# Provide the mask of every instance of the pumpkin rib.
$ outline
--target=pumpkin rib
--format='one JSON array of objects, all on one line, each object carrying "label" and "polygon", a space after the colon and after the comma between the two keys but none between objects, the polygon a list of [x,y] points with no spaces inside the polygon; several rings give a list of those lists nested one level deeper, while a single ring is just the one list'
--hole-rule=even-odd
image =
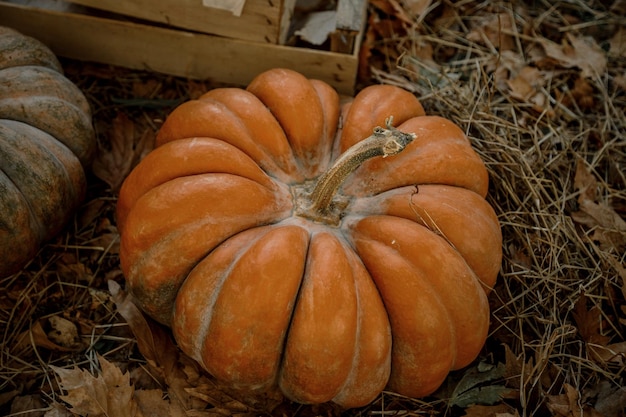
[{"label": "pumpkin rib", "polygon": [[[353,241],[358,253],[379,290],[390,320],[392,336],[391,372],[387,388],[400,394],[416,398],[428,395],[435,391],[445,379],[454,364],[455,357],[454,330],[437,295],[429,285],[425,284],[412,265],[398,254],[390,247],[379,241],[354,236]],[[381,258],[385,260],[383,265],[379,265]]]},{"label": "pumpkin rib", "polygon": [[288,182],[290,177],[278,165],[274,159],[261,144],[256,142],[244,122],[230,109],[224,104],[217,100],[210,98],[199,100],[194,100],[184,103],[175,109],[168,117],[158,132],[155,145],[159,147],[166,143],[177,140],[198,137],[207,137],[221,140],[236,147],[255,161],[267,174],[284,182]]},{"label": "pumpkin rib", "polygon": [[231,236],[206,255],[189,273],[177,294],[175,302],[172,323],[172,330],[177,343],[182,350],[204,366],[202,356],[202,348],[207,330],[212,319],[212,311],[222,286],[238,257],[260,238],[266,235],[271,226],[261,226],[242,231]]},{"label": "pumpkin rib", "polygon": [[40,241],[33,225],[34,220],[27,201],[12,180],[0,168],[0,203],[4,210],[0,219],[0,251],[5,255],[0,266],[0,277],[8,276],[16,272],[30,259],[36,254]]},{"label": "pumpkin rib", "polygon": [[31,37],[26,36],[14,30],[7,27],[0,27],[0,69],[12,67],[19,67],[27,65],[36,65],[49,68],[63,74],[62,67],[55,55],[50,49],[39,41]]},{"label": "pumpkin rib", "polygon": [[60,73],[52,69],[33,65],[23,65],[25,66],[13,67],[0,70],[0,77],[3,81],[0,85],[0,97],[10,97],[11,99],[24,98],[37,100],[41,97],[52,97],[72,104],[78,108],[87,115],[91,115],[91,109],[88,102],[78,87]]},{"label": "pumpkin rib", "polygon": [[487,201],[472,191],[462,188],[445,185],[422,184],[418,187],[412,186],[398,188],[371,197],[355,199],[349,210],[354,214],[369,215],[382,214],[411,220],[427,227],[433,232],[442,236],[457,250],[483,283],[484,290],[489,293],[494,285],[500,270],[502,251],[502,236],[497,216]]},{"label": "pumpkin rib", "polygon": [[259,98],[274,116],[284,131],[296,158],[301,166],[305,176],[310,177],[316,175],[317,161],[322,151],[318,146],[320,137],[324,136],[325,126],[324,111],[322,107],[322,98],[318,95],[318,91],[306,77],[294,71],[286,69],[272,69],[259,75],[248,85],[247,90]]},{"label": "pumpkin rib", "polygon": [[[206,333],[212,319],[212,310],[223,284],[228,278],[239,258],[252,246],[265,237],[276,228],[283,228],[283,226],[267,225],[252,228],[237,233],[223,241],[193,268],[179,291],[174,308],[174,318],[172,324],[172,328],[178,344],[195,359],[203,364],[202,350]],[[293,229],[298,227],[291,225],[285,227]]]},{"label": "pumpkin rib", "polygon": [[[213,376],[221,380],[226,380],[235,387],[249,389],[266,389],[275,384],[282,358],[282,354],[296,299],[300,289],[309,240],[309,232],[297,226],[267,226],[267,232],[254,238],[230,266],[211,312],[211,317],[204,330],[201,351],[202,362]],[[246,300],[245,304],[236,302],[243,296]],[[249,274],[254,274],[257,279],[249,280]],[[242,240],[245,236],[236,236]]]},{"label": "pumpkin rib", "polygon": [[211,90],[200,97],[200,101],[208,98],[218,101],[239,117],[254,138],[254,142],[263,148],[272,158],[283,171],[294,179],[300,178],[298,171],[299,167],[286,136],[278,122],[271,113],[257,97],[248,91],[236,88],[219,88]]},{"label": "pumpkin rib", "polygon": [[[2,169],[24,196],[35,223],[30,225],[37,231],[38,241],[43,242],[59,232],[69,217],[65,210],[69,207],[75,207],[84,194],[86,185],[82,167],[73,153],[44,132],[24,123],[7,120],[0,120],[0,137],[4,137],[0,144],[0,157]],[[37,204],[41,196],[46,196],[44,204]]]},{"label": "pumpkin rib", "polygon": [[135,168],[126,179],[120,191],[116,212],[117,216],[118,227],[122,230],[129,212],[140,197],[150,190],[175,178],[210,173],[224,173],[236,175],[254,181],[270,190],[276,189],[277,185],[272,180],[250,157],[235,147],[218,139],[198,137],[169,142],[149,153]]},{"label": "pumpkin rib", "polygon": [[391,371],[391,351],[392,341],[391,330],[387,313],[377,288],[362,262],[349,244],[345,241],[344,246],[353,274],[357,294],[358,316],[357,346],[350,373],[341,389],[332,401],[346,408],[360,407],[369,404],[386,387]]},{"label": "pumpkin rib", "polygon": [[77,157],[83,166],[87,166],[95,154],[95,138],[92,128],[90,116],[84,113],[80,108],[73,104],[54,97],[40,97],[19,98],[15,99],[9,98],[0,98],[0,119],[6,119],[18,121],[28,124],[46,132],[69,148]]},{"label": "pumpkin rib", "polygon": [[[350,102],[345,115],[343,125],[335,153],[335,159],[338,157],[338,153],[342,153],[359,141],[369,136],[374,126],[384,126],[387,118],[393,116],[395,125],[399,126],[407,120],[425,115],[424,109],[418,99],[411,93],[398,87],[387,85],[373,85],[365,88]],[[410,130],[403,130],[409,133]]]},{"label": "pumpkin rib", "polygon": [[324,231],[312,234],[303,277],[287,336],[282,365],[279,375],[278,385],[286,396],[300,403],[320,403],[330,401],[339,394],[349,375],[356,346],[358,321],[357,296],[350,264],[340,241],[333,234]]},{"label": "pumpkin rib", "polygon": [[354,196],[371,196],[395,188],[417,184],[435,184],[450,185],[470,189],[485,198],[488,190],[488,173],[482,161],[472,148],[470,142],[462,131],[451,122],[438,116],[422,116],[410,119],[397,128],[403,131],[416,133],[416,138],[407,147],[406,151],[393,156],[366,161],[344,184],[343,193]]},{"label": "pumpkin rib", "polygon": [[[120,255],[121,265],[132,291],[143,303],[143,307],[160,322],[169,323],[171,319],[171,310],[177,291],[190,270],[207,254],[228,237],[248,228],[272,223],[291,214],[291,206],[288,195],[279,195],[251,180],[229,174],[206,174],[187,177],[177,178],[152,189],[138,199],[125,224]],[[171,207],[178,207],[177,216],[169,215]]]},{"label": "pumpkin rib", "polygon": [[[454,326],[455,348],[455,358],[451,369],[457,369],[466,366],[476,357],[486,340],[489,322],[489,308],[482,284],[459,252],[443,238],[423,226],[409,220],[387,216],[369,216],[364,219],[355,221],[348,219],[351,228],[361,239],[365,236],[370,239],[374,239],[392,248],[418,272],[418,276],[431,286],[441,303]],[[404,233],[397,233],[400,229]]]}]

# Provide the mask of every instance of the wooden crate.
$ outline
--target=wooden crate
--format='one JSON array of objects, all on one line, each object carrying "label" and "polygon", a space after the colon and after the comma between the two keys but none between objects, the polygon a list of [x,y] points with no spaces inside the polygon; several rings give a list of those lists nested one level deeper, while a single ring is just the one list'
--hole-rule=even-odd
[{"label": "wooden crate", "polygon": [[50,2],[30,1],[26,4],[0,0],[0,25],[12,27],[47,44],[57,55],[74,59],[104,63],[136,69],[141,69],[190,78],[245,85],[257,74],[270,68],[281,67],[293,69],[311,78],[321,79],[334,87],[341,93],[352,94],[354,90],[358,65],[358,53],[365,12],[365,1],[355,1],[363,6],[362,13],[357,19],[360,25],[359,31],[338,29],[333,42],[339,50],[344,50],[349,53],[334,52],[217,36],[127,19],[116,15],[94,15],[73,4],[61,1]]}]

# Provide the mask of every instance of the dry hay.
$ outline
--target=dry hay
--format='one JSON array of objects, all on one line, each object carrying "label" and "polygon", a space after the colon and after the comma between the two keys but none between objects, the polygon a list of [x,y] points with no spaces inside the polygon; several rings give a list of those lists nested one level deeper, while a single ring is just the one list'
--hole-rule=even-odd
[{"label": "dry hay", "polygon": [[[624,3],[574,2],[405,2],[406,6],[391,0],[374,2],[363,56],[372,67],[362,66],[362,78],[402,86],[420,96],[428,112],[448,117],[464,129],[489,168],[491,183],[489,199],[501,220],[505,253],[500,277],[492,296],[492,328],[486,347],[474,366],[452,373],[446,386],[430,398],[415,400],[384,392],[371,406],[345,413],[349,415],[484,415],[623,416],[626,405],[625,379],[626,355],[626,57],[619,23],[626,10]],[[130,162],[113,158],[111,143],[131,143],[132,164],[151,147],[151,138],[166,114],[182,99],[197,95],[207,85],[151,74],[68,63],[70,74],[93,102],[104,159],[99,174],[108,184],[93,178],[88,200],[65,234],[45,247],[23,272],[0,282],[0,411],[7,413],[39,409],[23,415],[44,415],[50,404],[61,401],[58,376],[48,366],[70,368],[75,365],[96,371],[99,353],[129,372],[136,388],[167,390],[162,381],[153,375],[108,291],[107,280],[123,281],[117,263],[118,238],[114,220],[115,187]],[[228,395],[216,398],[216,390],[202,391],[220,415],[259,413],[264,408]],[[284,404],[274,410],[287,415],[337,414],[333,407],[300,407]]]}]

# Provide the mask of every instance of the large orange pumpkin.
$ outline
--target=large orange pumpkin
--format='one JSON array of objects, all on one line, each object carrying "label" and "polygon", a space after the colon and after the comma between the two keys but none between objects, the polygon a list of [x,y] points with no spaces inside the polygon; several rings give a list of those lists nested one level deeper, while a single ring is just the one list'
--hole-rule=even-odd
[{"label": "large orange pumpkin", "polygon": [[41,243],[51,238],[61,230],[83,199],[86,187],[86,181],[83,167],[89,164],[95,150],[95,137],[91,122],[91,113],[88,102],[82,93],[71,81],[64,77],[61,66],[54,54],[40,42],[8,28],[0,27],[0,278],[18,271],[35,255]]},{"label": "large orange pumpkin", "polygon": [[[326,84],[280,68],[260,74],[246,89],[216,89],[173,110],[159,131],[156,149],[137,166],[123,184],[118,203],[118,219],[121,232],[121,264],[130,290],[143,310],[171,328],[180,347],[217,378],[239,388],[264,389],[278,385],[286,396],[301,403],[335,402],[348,408],[367,404],[385,388],[412,397],[426,396],[438,388],[450,370],[462,368],[475,359],[486,339],[489,320],[488,293],[496,280],[501,260],[501,232],[494,211],[485,200],[489,175],[462,130],[444,118],[426,115],[419,101],[410,93],[394,86],[370,86],[342,106],[336,92]],[[385,121],[391,115],[397,129]]]}]

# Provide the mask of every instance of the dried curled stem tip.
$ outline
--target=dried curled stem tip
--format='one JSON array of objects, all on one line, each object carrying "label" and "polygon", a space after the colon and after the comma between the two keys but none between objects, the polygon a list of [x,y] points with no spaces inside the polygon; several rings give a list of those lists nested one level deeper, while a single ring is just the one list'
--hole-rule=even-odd
[{"label": "dried curled stem tip", "polygon": [[394,155],[400,152],[417,137],[415,133],[405,133],[400,131],[393,126],[393,116],[389,116],[385,121],[386,128],[378,127],[374,128],[374,135],[383,135],[387,140],[383,146],[383,152],[382,157],[384,158],[391,155]]},{"label": "dried curled stem tip", "polygon": [[414,133],[405,133],[393,127],[393,115],[385,120],[386,127],[375,127],[372,135],[350,147],[335,163],[331,168],[320,177],[310,197],[311,205],[308,210],[308,217],[328,214],[333,197],[345,179],[365,161],[377,156],[385,157],[398,154],[417,137]]}]

